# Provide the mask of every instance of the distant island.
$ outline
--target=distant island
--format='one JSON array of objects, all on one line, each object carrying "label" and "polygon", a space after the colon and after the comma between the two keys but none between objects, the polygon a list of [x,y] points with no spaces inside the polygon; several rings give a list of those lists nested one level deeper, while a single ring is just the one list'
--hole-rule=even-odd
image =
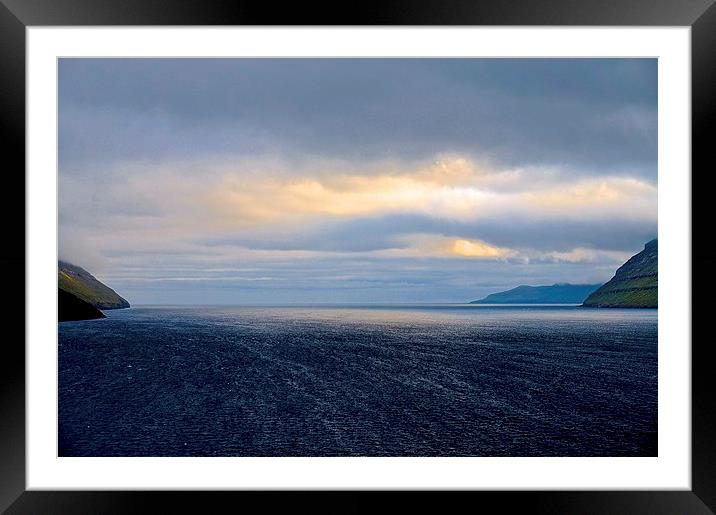
[{"label": "distant island", "polygon": [[522,285],[506,291],[491,294],[481,299],[470,302],[470,304],[581,304],[589,295],[600,287],[600,284],[580,284],[558,283],[553,285],[537,286]]},{"label": "distant island", "polygon": [[626,263],[619,268],[612,279],[595,291],[584,301],[583,306],[587,307],[618,308],[658,308],[658,241],[654,239],[646,244],[643,250],[629,259]]},{"label": "distant island", "polygon": [[98,280],[91,274],[80,267],[64,261],[58,261],[58,321],[86,320],[106,317],[100,310],[129,308],[130,304],[112,289]]}]

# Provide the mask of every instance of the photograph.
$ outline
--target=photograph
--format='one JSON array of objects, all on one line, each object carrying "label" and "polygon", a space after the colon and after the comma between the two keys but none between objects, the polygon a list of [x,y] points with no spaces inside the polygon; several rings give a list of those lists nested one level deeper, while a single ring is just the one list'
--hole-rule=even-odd
[{"label": "photograph", "polygon": [[61,57],[57,59],[57,455],[67,457],[658,457],[658,178],[659,59],[650,57],[571,58],[375,57]]}]

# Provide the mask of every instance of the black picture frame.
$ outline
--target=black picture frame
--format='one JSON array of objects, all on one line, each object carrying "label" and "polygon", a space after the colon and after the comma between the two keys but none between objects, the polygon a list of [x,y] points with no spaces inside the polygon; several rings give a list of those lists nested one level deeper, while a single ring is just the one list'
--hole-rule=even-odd
[{"label": "black picture frame", "polygon": [[[5,288],[2,312],[7,329],[0,360],[0,508],[10,514],[45,513],[131,513],[208,512],[207,505],[222,502],[232,510],[249,501],[260,501],[268,510],[276,503],[304,501],[306,492],[113,492],[25,491],[25,334],[20,322],[25,316],[25,228],[18,219],[25,206],[25,122],[25,28],[32,26],[130,25],[466,25],[691,26],[692,120],[692,276],[699,279],[692,282],[692,339],[691,343],[692,367],[692,491],[587,491],[469,492],[451,496],[450,502],[469,502],[471,507],[544,513],[708,514],[716,512],[716,426],[711,339],[697,336],[707,314],[706,292],[713,291],[715,257],[711,254],[706,229],[711,217],[707,211],[708,173],[716,169],[713,147],[708,137],[716,123],[716,7],[713,0],[512,0],[390,1],[357,3],[352,13],[349,4],[333,3],[333,7],[298,3],[276,6],[270,3],[181,0],[0,0],[0,116],[3,181],[5,196],[1,204],[5,246],[0,257]],[[330,511],[362,511],[375,501],[370,493],[350,492],[337,499],[334,492],[310,500],[312,508],[329,507]],[[414,492],[411,499],[424,503],[424,492]],[[441,508],[445,511],[447,499],[440,497]]]}]

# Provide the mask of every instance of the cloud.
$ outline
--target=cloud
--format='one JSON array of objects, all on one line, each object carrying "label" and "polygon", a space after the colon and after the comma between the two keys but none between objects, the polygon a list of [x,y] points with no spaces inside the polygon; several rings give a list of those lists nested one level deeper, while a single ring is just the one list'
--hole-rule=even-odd
[{"label": "cloud", "polygon": [[518,256],[517,252],[511,249],[494,246],[480,240],[449,237],[442,235],[425,233],[427,234],[404,234],[395,238],[404,243],[402,247],[383,249],[373,255],[390,257],[445,258],[452,259],[456,258],[467,259],[494,260],[504,260]]},{"label": "cloud", "polygon": [[513,251],[493,246],[481,241],[477,240],[455,239],[451,245],[451,250],[455,255],[467,257],[482,258],[506,258],[513,254]]},{"label": "cloud", "polygon": [[[477,220],[489,217],[535,217],[543,219],[568,216],[574,219],[617,217],[650,220],[654,218],[656,211],[656,187],[647,181],[630,177],[562,177],[543,182],[528,180],[523,171],[483,171],[474,166],[465,157],[450,160],[440,159],[437,166],[391,169],[382,174],[376,171],[335,174],[315,173],[302,176],[295,172],[266,177],[248,177],[239,171],[225,174],[218,185],[208,192],[210,203],[221,217],[239,224],[268,223],[278,220],[300,220],[313,217],[345,218],[404,213],[419,213],[432,217],[462,220]],[[531,176],[539,176],[539,172],[533,172]]]},{"label": "cloud", "polygon": [[579,263],[624,263],[632,254],[628,252],[612,251],[608,251],[577,247],[565,252],[549,252],[536,256],[536,259],[554,262]]},{"label": "cloud", "polygon": [[657,233],[656,138],[656,60],[650,59],[448,59],[223,59],[201,60],[62,59],[59,68],[59,228],[61,256],[89,268],[140,302],[325,301],[460,301],[524,283],[596,282],[610,278],[615,268]]},{"label": "cloud", "polygon": [[615,170],[629,166],[644,177],[656,177],[656,59],[139,59],[61,59],[59,69],[60,163],[78,170],[127,159],[161,160],[222,155],[245,157],[281,156],[292,161],[306,156],[367,161],[389,159],[421,161],[440,153],[451,152],[497,161],[502,166],[566,165],[578,170]]},{"label": "cloud", "polygon": [[67,222],[105,225],[111,223],[116,232],[132,232],[154,238],[158,234],[190,237],[233,234],[236,240],[258,240],[275,231],[281,240],[291,240],[290,234],[315,227],[326,237],[340,237],[340,222],[401,217],[412,220],[413,228],[403,227],[408,232],[419,232],[424,219],[432,231],[443,221],[444,230],[456,230],[455,236],[471,226],[484,230],[485,223],[516,226],[536,221],[558,224],[618,219],[622,224],[642,222],[653,225],[657,211],[657,189],[651,183],[631,177],[610,177],[595,178],[548,172],[545,180],[527,181],[523,171],[484,169],[464,158],[438,158],[430,164],[413,167],[392,167],[383,172],[358,166],[355,170],[330,175],[318,162],[313,172],[308,166],[299,173],[270,166],[267,174],[251,173],[225,163],[200,165],[201,174],[187,173],[184,167],[167,164],[157,167],[151,165],[130,167],[111,184],[70,178],[61,180],[60,217]]},{"label": "cloud", "polygon": [[108,253],[127,247],[142,251],[202,253],[209,247],[228,245],[256,251],[273,252],[376,252],[386,250],[410,252],[414,255],[435,253],[436,245],[413,245],[419,235],[432,235],[432,242],[447,238],[441,248],[444,255],[496,257],[536,256],[535,251],[567,252],[579,247],[621,250],[655,233],[658,190],[650,183],[634,177],[592,177],[570,174],[553,168],[543,172],[521,169],[497,169],[474,163],[466,157],[438,156],[427,163],[414,166],[388,165],[383,169],[358,165],[352,170],[343,165],[340,173],[330,173],[322,160],[294,171],[272,161],[265,166],[266,173],[256,173],[263,168],[258,161],[245,171],[230,163],[133,164],[122,174],[110,174],[114,181],[62,177],[60,209],[61,225],[67,234],[85,227],[87,236]]}]

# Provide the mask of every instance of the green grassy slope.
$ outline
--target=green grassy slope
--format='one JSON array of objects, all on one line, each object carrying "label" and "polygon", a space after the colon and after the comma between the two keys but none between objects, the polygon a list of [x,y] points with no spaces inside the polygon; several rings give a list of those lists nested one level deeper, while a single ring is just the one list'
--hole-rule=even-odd
[{"label": "green grassy slope", "polygon": [[658,308],[658,241],[654,239],[646,244],[643,250],[631,258],[617,270],[613,278],[589,296],[585,301],[583,305],[587,307],[615,307],[638,308]]},{"label": "green grassy slope", "polygon": [[99,309],[116,309],[129,307],[129,303],[121,297],[113,290],[99,281],[87,271],[79,267],[59,260],[58,265],[58,288],[72,294],[84,301]]}]

